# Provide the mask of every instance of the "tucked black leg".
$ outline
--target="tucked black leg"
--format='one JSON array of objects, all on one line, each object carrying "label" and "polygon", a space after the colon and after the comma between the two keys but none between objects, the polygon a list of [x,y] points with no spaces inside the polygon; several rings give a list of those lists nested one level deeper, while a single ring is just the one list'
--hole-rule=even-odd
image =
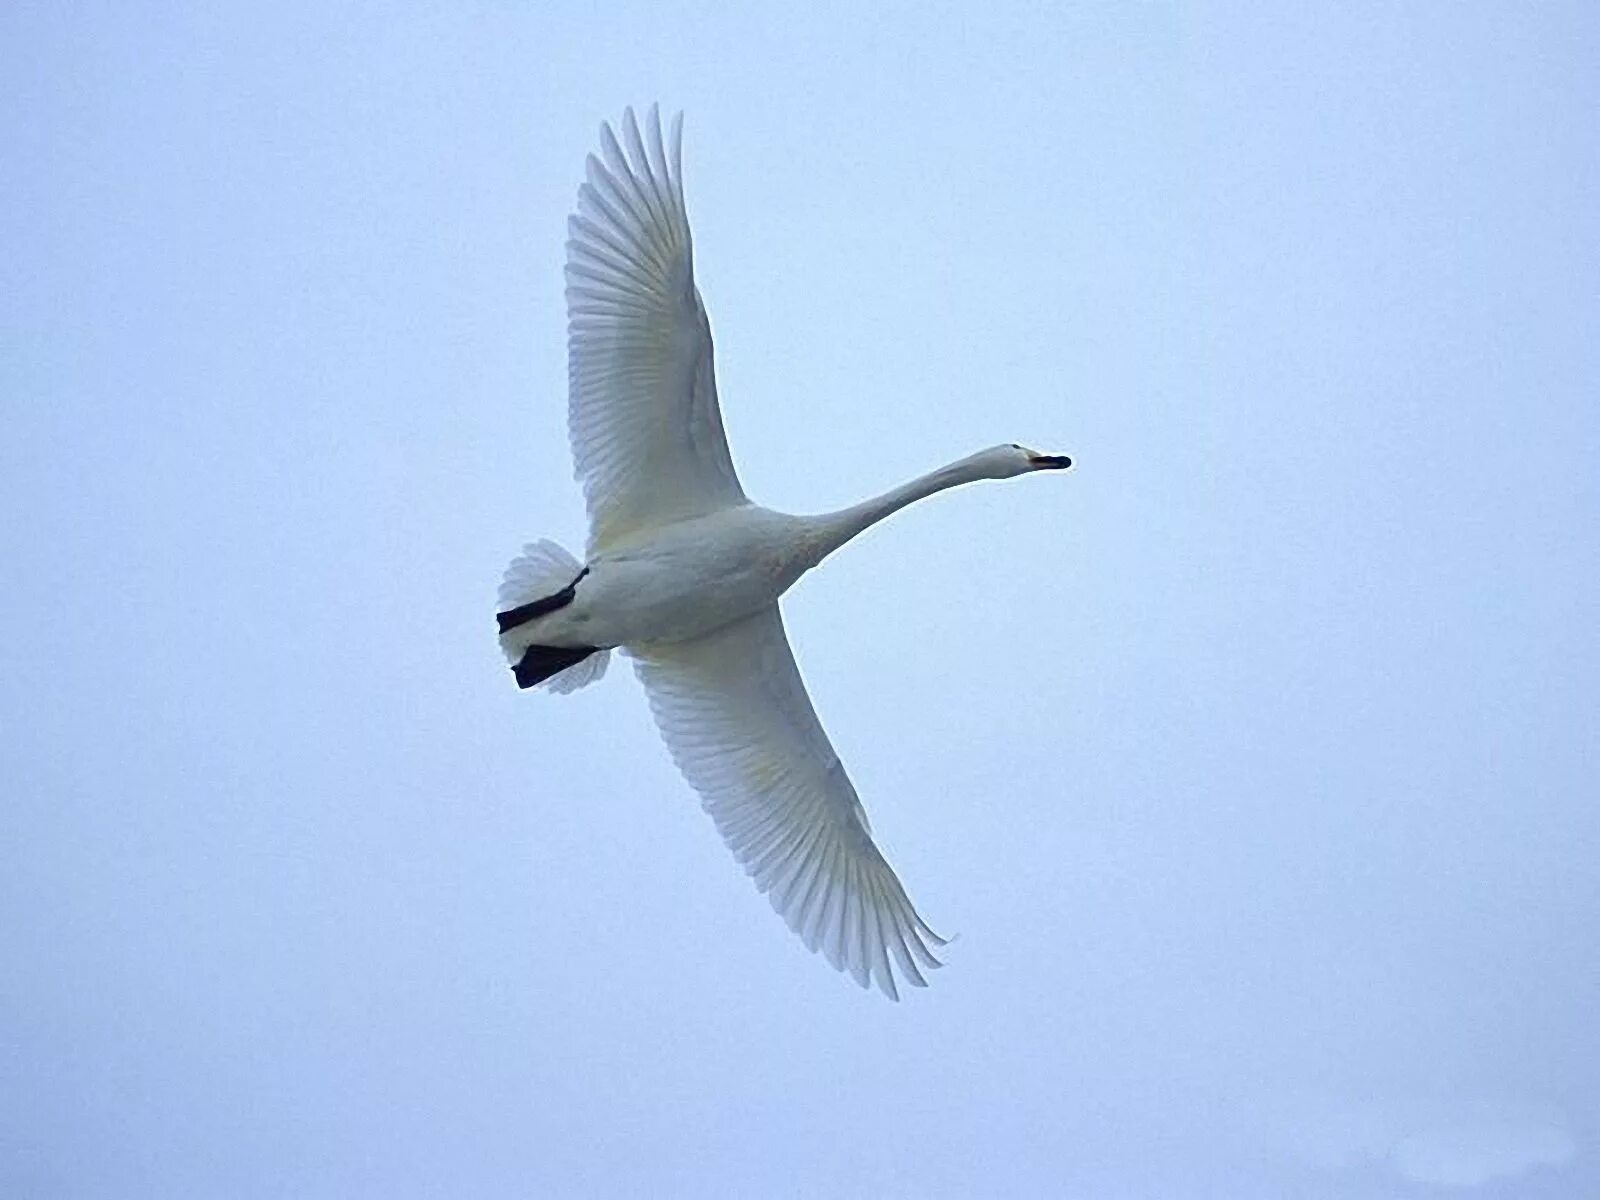
[{"label": "tucked black leg", "polygon": [[554,647],[530,645],[518,663],[512,668],[519,688],[527,689],[540,683],[563,670],[580,662],[597,652],[596,647]]},{"label": "tucked black leg", "polygon": [[497,613],[499,632],[503,633],[533,619],[566,606],[574,600],[578,583],[589,572],[586,566],[569,585],[553,595],[540,598],[508,610]]}]

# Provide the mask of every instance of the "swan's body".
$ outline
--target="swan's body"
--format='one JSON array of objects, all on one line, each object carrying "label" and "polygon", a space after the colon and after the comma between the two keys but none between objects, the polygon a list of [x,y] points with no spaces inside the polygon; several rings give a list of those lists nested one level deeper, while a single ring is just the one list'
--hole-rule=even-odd
[{"label": "swan's body", "polygon": [[518,652],[533,643],[564,647],[613,647],[693,640],[774,602],[811,564],[804,520],[748,504],[665,525],[627,544],[591,554],[587,575],[568,606],[507,632],[505,645]]},{"label": "swan's body", "polygon": [[869,834],[864,811],[809,702],[787,643],[776,600],[808,570],[866,528],[917,499],[959,484],[1069,466],[1069,460],[1006,444],[979,452],[852,508],[814,517],[780,513],[749,503],[732,468],[717,403],[709,325],[692,277],[692,254],[682,189],[679,123],[674,122],[670,165],[653,109],[647,149],[630,109],[623,120],[626,155],[608,126],[601,129],[604,163],[591,156],[568,246],[570,431],[592,525],[587,564],[548,542],[533,544],[509,569],[501,593],[501,643],[522,685],[569,691],[601,676],[612,647],[631,654],[668,748],[741,862],[793,929],[840,968],[896,997],[896,975],[919,986],[941,940],[921,919]]}]

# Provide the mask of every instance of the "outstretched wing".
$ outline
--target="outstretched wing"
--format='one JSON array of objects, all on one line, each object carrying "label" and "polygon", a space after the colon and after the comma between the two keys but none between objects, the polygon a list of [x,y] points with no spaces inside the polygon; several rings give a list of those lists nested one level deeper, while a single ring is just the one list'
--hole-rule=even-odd
[{"label": "outstretched wing", "polygon": [[926,986],[921,969],[940,966],[930,947],[945,944],[920,918],[892,869],[873,841],[857,793],[816,717],[788,643],[777,604],[691,642],[635,648],[635,665],[666,745],[731,849],[779,914],[813,951],[821,950],[834,966],[898,999],[895,974],[917,986]]},{"label": "outstretched wing", "polygon": [[646,123],[648,148],[630,108],[621,123],[626,153],[608,124],[601,127],[601,158],[590,155],[575,214],[570,218],[566,273],[569,326],[569,430],[576,468],[588,503],[591,552],[637,532],[745,502],[727,447],[717,400],[710,327],[693,280],[691,239],[684,202],[681,167],[681,115],[673,121],[669,159],[663,143],[658,111],[653,105]]}]

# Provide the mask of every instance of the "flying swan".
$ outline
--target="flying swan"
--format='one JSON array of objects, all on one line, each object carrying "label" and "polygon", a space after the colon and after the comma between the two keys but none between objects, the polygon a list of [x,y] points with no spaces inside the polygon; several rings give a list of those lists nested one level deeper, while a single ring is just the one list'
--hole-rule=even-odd
[{"label": "flying swan", "polygon": [[508,567],[500,590],[499,637],[519,687],[567,693],[603,676],[612,648],[630,654],[665,744],[732,851],[792,930],[840,970],[898,1000],[897,978],[921,987],[943,941],[923,920],[872,838],[860,799],[812,707],[787,640],[777,601],[803,574],[871,525],[919,499],[961,484],[1071,466],[1069,459],[1008,444],[987,448],[850,508],[811,517],[777,512],[749,502],[734,472],[719,410],[709,321],[693,280],[691,239],[682,183],[680,113],[666,149],[654,105],[642,133],[630,108],[623,116],[621,144],[608,124],[600,129],[600,158],[590,154],[567,241],[569,434],[591,528],[585,563],[547,539],[532,543]]}]

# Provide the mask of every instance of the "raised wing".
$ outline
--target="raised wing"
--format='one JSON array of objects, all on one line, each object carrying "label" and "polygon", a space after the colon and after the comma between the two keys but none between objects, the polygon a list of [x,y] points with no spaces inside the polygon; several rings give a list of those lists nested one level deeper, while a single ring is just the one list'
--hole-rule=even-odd
[{"label": "raised wing", "polygon": [[787,641],[777,604],[694,642],[635,648],[635,664],[666,745],[731,849],[779,914],[813,951],[821,950],[837,969],[848,970],[863,987],[873,984],[897,1000],[896,973],[915,986],[926,986],[921,969],[941,966],[929,947],[945,944],[920,918],[892,869],[873,842],[856,792],[816,716]]},{"label": "raised wing", "polygon": [[647,123],[648,149],[630,108],[621,123],[626,154],[608,124],[601,127],[601,159],[591,155],[569,227],[566,292],[569,320],[569,431],[578,477],[583,485],[589,514],[591,551],[616,543],[636,532],[745,502],[726,444],[715,387],[712,343],[708,321],[693,280],[691,240],[683,196],[681,166],[681,114],[672,124],[670,163],[664,148],[658,112],[653,105]]}]

